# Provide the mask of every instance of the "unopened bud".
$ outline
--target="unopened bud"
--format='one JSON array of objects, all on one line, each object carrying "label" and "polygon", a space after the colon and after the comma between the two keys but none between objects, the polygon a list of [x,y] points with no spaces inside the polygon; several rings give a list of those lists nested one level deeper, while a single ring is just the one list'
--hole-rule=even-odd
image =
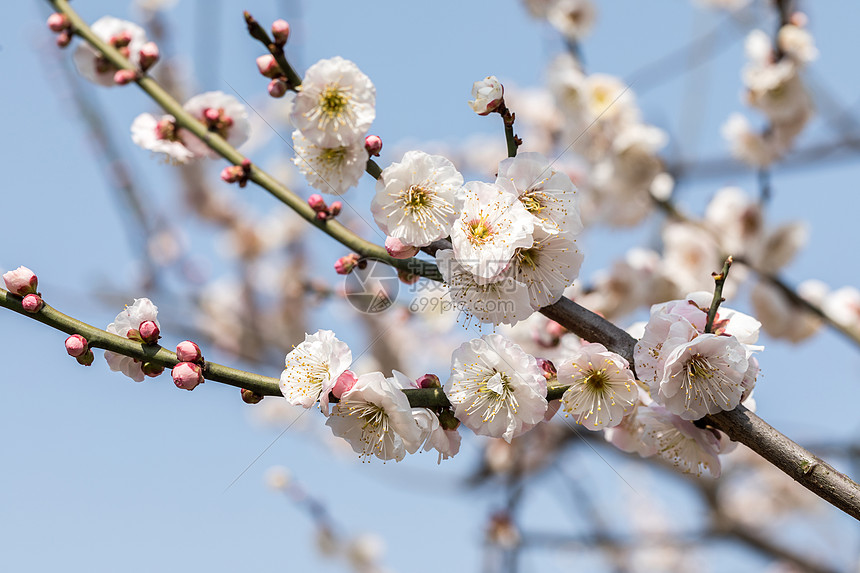
[{"label": "unopened bud", "polygon": [[287,84],[283,80],[275,78],[271,80],[267,87],[268,92],[271,97],[276,98],[281,98],[287,93],[288,89]]},{"label": "unopened bud", "polygon": [[271,79],[277,77],[282,76],[283,72],[280,68],[275,58],[270,53],[257,57],[256,62],[259,72],[264,76]]},{"label": "unopened bud", "polygon": [[340,375],[331,391],[334,396],[339,400],[344,393],[352,389],[357,380],[356,376],[351,370],[346,370]]},{"label": "unopened bud", "polygon": [[455,417],[453,413],[450,409],[447,409],[438,414],[440,425],[443,429],[448,431],[455,430],[459,427],[460,421]]},{"label": "unopened bud", "polygon": [[271,28],[272,33],[275,43],[282,46],[288,41],[290,30],[290,26],[288,22],[282,19],[274,21]]},{"label": "unopened bud", "polygon": [[416,380],[416,385],[420,388],[440,388],[441,384],[439,379],[436,375],[427,373],[423,375]]},{"label": "unopened bud", "polygon": [[139,64],[142,71],[145,72],[151,68],[160,58],[160,54],[158,46],[153,42],[147,42],[140,48],[139,55]]},{"label": "unopened bud", "polygon": [[224,168],[220,174],[221,179],[227,183],[231,183],[240,182],[243,178],[245,174],[243,168],[239,166],[232,165]]},{"label": "unopened bud", "polygon": [[16,270],[6,272],[3,277],[7,290],[19,296],[24,296],[28,294],[35,294],[38,289],[38,279],[34,272],[28,268],[20,265]]},{"label": "unopened bud", "polygon": [[116,71],[113,78],[115,84],[120,85],[126,85],[136,80],[138,76],[137,77],[137,72],[127,69],[121,69]]},{"label": "unopened bud", "polygon": [[176,348],[177,359],[182,362],[197,362],[203,359],[202,352],[197,344],[188,340],[186,340],[179,343]]},{"label": "unopened bud", "polygon": [[35,313],[39,311],[43,306],[43,302],[39,295],[35,294],[29,294],[24,297],[22,301],[22,305],[25,311],[31,313]]},{"label": "unopened bud", "polygon": [[790,23],[799,28],[803,28],[807,26],[808,22],[808,18],[806,14],[802,12],[798,11],[790,15],[789,21]]},{"label": "unopened bud", "polygon": [[545,379],[549,381],[557,378],[557,370],[553,363],[549,360],[542,358],[537,358],[537,365],[541,370]]},{"label": "unopened bud", "polygon": [[203,370],[199,365],[191,362],[181,362],[172,369],[172,376],[175,386],[181,389],[192,390],[198,385],[204,381]]},{"label": "unopened bud", "polygon": [[139,325],[138,331],[142,340],[146,344],[155,344],[160,337],[160,330],[157,324],[152,321],[144,321]]},{"label": "unopened bud", "polygon": [[318,194],[312,194],[308,199],[308,204],[314,211],[318,212],[324,212],[328,210],[328,208],[323,197]]},{"label": "unopened bud", "polygon": [[156,377],[162,374],[164,370],[164,367],[154,362],[144,362],[141,367],[142,372],[149,377]]},{"label": "unopened bud", "polygon": [[360,260],[360,256],[355,253],[350,253],[350,254],[342,257],[337,260],[334,266],[335,269],[338,274],[345,275],[349,274],[358,264]]},{"label": "unopened bud", "polygon": [[220,118],[221,114],[219,110],[215,108],[206,108],[203,112],[203,116],[207,121],[212,122],[217,122]]},{"label": "unopened bud", "polygon": [[71,42],[72,38],[72,34],[68,30],[61,32],[57,35],[56,40],[56,45],[60,48],[64,48],[68,46]]},{"label": "unopened bud", "polygon": [[251,404],[256,404],[262,401],[264,397],[262,395],[246,389],[241,389],[241,396],[244,403]]},{"label": "unopened bud", "polygon": [[48,27],[54,32],[58,33],[62,32],[66,30],[70,27],[70,23],[68,18],[65,14],[59,13],[54,13],[49,16],[47,23]]},{"label": "unopened bud", "polygon": [[390,236],[385,239],[385,247],[388,254],[397,259],[405,259],[413,257],[421,250],[417,247],[405,244],[398,238]]},{"label": "unopened bud", "polygon": [[94,355],[91,349],[88,349],[85,354],[80,356],[76,357],[77,362],[82,365],[87,366],[91,366],[94,361]]},{"label": "unopened bud", "polygon": [[82,336],[78,334],[75,334],[68,337],[65,342],[65,347],[69,355],[76,358],[85,354],[88,350],[88,341]]},{"label": "unopened bud", "polygon": [[334,218],[336,216],[341,212],[342,208],[342,201],[334,201],[330,206],[328,210],[330,218]]},{"label": "unopened bud", "polygon": [[370,156],[379,156],[381,152],[383,145],[382,141],[380,137],[376,135],[368,135],[365,140],[365,148]]}]

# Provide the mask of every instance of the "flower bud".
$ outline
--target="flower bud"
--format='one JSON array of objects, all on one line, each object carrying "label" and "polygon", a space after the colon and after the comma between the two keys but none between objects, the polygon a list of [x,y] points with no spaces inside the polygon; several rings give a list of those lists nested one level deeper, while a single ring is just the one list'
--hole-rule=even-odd
[{"label": "flower bud", "polygon": [[268,78],[275,78],[283,75],[283,73],[274,57],[270,54],[267,54],[260,56],[255,60],[259,71],[262,75]]},{"label": "flower bud", "polygon": [[397,259],[405,259],[413,257],[421,250],[417,247],[404,244],[400,239],[390,236],[385,239],[385,247],[388,254]]},{"label": "flower bud", "polygon": [[139,62],[140,68],[144,73],[151,68],[160,58],[160,54],[158,46],[153,42],[147,42],[140,48],[139,55]]},{"label": "flower bud", "polygon": [[308,205],[315,211],[319,213],[322,212],[327,212],[328,208],[323,197],[318,194],[312,194],[308,199]]},{"label": "flower bud", "polygon": [[287,84],[283,80],[275,78],[268,85],[267,89],[270,96],[274,98],[280,98],[284,96],[288,90]]},{"label": "flower bud", "polygon": [[274,41],[278,45],[284,45],[288,40],[290,32],[290,26],[288,22],[282,19],[279,19],[273,22],[271,29]]},{"label": "flower bud", "polygon": [[487,115],[492,112],[497,110],[503,103],[503,96],[504,90],[502,85],[495,76],[489,76],[484,79],[474,83],[471,93],[475,99],[468,102],[471,108],[480,115]]},{"label": "flower bud", "polygon": [[342,201],[334,201],[330,206],[328,210],[329,218],[333,218],[341,212],[342,208]]},{"label": "flower bud", "polygon": [[537,358],[537,365],[541,370],[545,379],[549,381],[557,378],[557,370],[554,365],[550,360],[542,358]]},{"label": "flower bud", "polygon": [[436,375],[427,373],[423,375],[416,380],[416,385],[420,388],[440,388],[441,384],[439,379]]},{"label": "flower bud", "polygon": [[177,359],[182,362],[197,362],[203,359],[202,352],[197,344],[188,340],[186,340],[179,343],[176,348]]},{"label": "flower bud", "polygon": [[91,349],[88,349],[85,354],[80,356],[76,357],[77,362],[82,365],[87,366],[91,366],[94,361],[94,355]]},{"label": "flower bud", "polygon": [[155,344],[160,337],[160,330],[155,322],[147,320],[141,323],[138,329],[138,331],[144,344]]},{"label": "flower bud", "polygon": [[193,390],[196,386],[204,381],[203,371],[200,365],[189,362],[181,362],[172,368],[172,378],[177,388],[189,390]]},{"label": "flower bud", "polygon": [[35,313],[39,311],[43,306],[43,302],[39,295],[35,294],[28,294],[23,298],[22,303],[23,307],[25,311],[31,313]]},{"label": "flower bud", "polygon": [[244,171],[242,167],[233,165],[224,168],[220,174],[221,179],[227,183],[231,183],[240,182],[244,176]]},{"label": "flower bud", "polygon": [[144,362],[141,367],[142,372],[149,377],[156,377],[162,374],[164,370],[164,367],[154,362]]},{"label": "flower bud", "polygon": [[256,404],[262,401],[264,397],[250,390],[245,389],[241,389],[241,396],[244,403],[251,404]]},{"label": "flower bud", "polygon": [[218,122],[221,118],[221,113],[218,109],[214,108],[206,108],[203,112],[203,118],[209,122],[213,123]]},{"label": "flower bud", "polygon": [[82,336],[78,334],[75,334],[68,337],[65,342],[65,347],[69,355],[76,358],[84,355],[88,350],[88,341]]},{"label": "flower bud", "polygon": [[136,71],[125,69],[121,69],[116,71],[113,78],[115,83],[118,85],[126,85],[136,80],[138,76]]},{"label": "flower bud", "polygon": [[350,253],[350,254],[342,257],[337,260],[334,266],[335,269],[338,274],[345,275],[349,274],[359,264],[360,256],[355,253]]},{"label": "flower bud", "polygon": [[20,265],[16,270],[6,272],[3,277],[7,290],[19,296],[24,296],[28,294],[36,293],[38,288],[38,280],[36,275],[28,268]]},{"label": "flower bud", "polygon": [[71,42],[72,38],[72,34],[68,30],[61,32],[57,35],[56,40],[56,45],[60,48],[64,48],[68,46]]},{"label": "flower bud", "polygon": [[380,137],[376,135],[368,135],[365,140],[365,148],[370,156],[379,156],[381,152],[383,145],[382,141]]},{"label": "flower bud", "polygon": [[345,392],[349,391],[355,385],[357,378],[355,374],[350,370],[346,370],[337,379],[334,386],[331,391],[334,396],[339,400]]},{"label": "flower bud", "polygon": [[47,23],[48,27],[54,32],[58,33],[63,32],[70,27],[70,23],[68,18],[65,14],[59,13],[54,13],[49,16]]}]

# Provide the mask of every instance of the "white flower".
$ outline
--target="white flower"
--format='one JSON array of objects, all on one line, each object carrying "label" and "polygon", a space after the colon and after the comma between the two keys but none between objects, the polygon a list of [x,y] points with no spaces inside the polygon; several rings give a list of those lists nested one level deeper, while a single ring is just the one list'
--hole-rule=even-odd
[{"label": "white flower", "polygon": [[369,78],[352,62],[339,57],[321,60],[307,70],[290,116],[292,124],[299,129],[308,140],[319,147],[334,148],[361,143],[375,117],[375,89]]},{"label": "white flower", "polygon": [[497,109],[503,101],[504,88],[495,76],[488,76],[484,79],[473,83],[471,94],[475,99],[468,102],[473,111],[480,115],[487,115]]},{"label": "white flower", "polygon": [[451,376],[444,386],[444,390],[455,409],[455,416],[477,434],[500,438],[504,438],[507,442],[542,421],[547,408],[546,393],[546,381],[533,356],[527,354],[517,345],[499,334],[490,334],[463,344],[453,353]]},{"label": "white flower", "polygon": [[535,219],[534,224],[536,228],[541,228],[547,233],[569,232],[576,235],[583,230],[578,209],[574,199],[575,189],[568,175],[555,170],[542,154],[530,152],[523,152],[512,158],[505,159],[499,163],[496,184],[515,195],[527,210]]},{"label": "white flower", "polygon": [[814,61],[818,56],[818,51],[815,46],[814,41],[809,31],[805,29],[791,24],[780,27],[777,38],[780,49],[790,57],[801,64],[805,64]]},{"label": "white flower", "polygon": [[414,418],[407,398],[398,382],[393,378],[386,379],[381,372],[373,372],[359,376],[353,387],[342,395],[341,399],[334,407],[326,423],[332,430],[333,434],[348,441],[355,452],[359,453],[363,460],[373,455],[383,460],[402,460],[408,450],[415,452],[420,445],[421,431]]},{"label": "white flower", "polygon": [[[191,98],[183,105],[183,109],[204,124],[210,133],[216,133],[224,139],[233,147],[239,147],[247,140],[250,132],[250,125],[246,108],[234,97],[219,91],[213,91],[196,95]],[[196,156],[217,158],[219,155],[188,130],[180,129],[180,138]]]},{"label": "white flower", "polygon": [[164,153],[173,163],[184,164],[195,157],[194,153],[185,146],[180,138],[173,116],[165,115],[158,119],[150,113],[143,113],[136,117],[131,127],[132,140],[140,147],[158,153]]},{"label": "white flower", "polygon": [[[157,318],[157,307],[147,298],[134,299],[133,304],[117,315],[114,321],[106,327],[106,331],[119,336],[140,340],[139,329],[142,322],[152,321],[160,328]],[[145,376],[142,369],[142,363],[133,358],[109,351],[105,351],[104,356],[109,366],[112,371],[119,371],[138,382],[143,381]]]},{"label": "white flower", "polygon": [[457,430],[445,430],[440,424],[439,418],[433,411],[425,408],[417,408],[412,410],[416,421],[421,431],[421,436],[419,441],[423,446],[423,450],[426,451],[433,449],[437,450],[439,454],[437,463],[441,463],[442,460],[446,460],[455,455],[459,452],[461,437]]},{"label": "white flower", "polygon": [[329,402],[329,393],[335,385],[339,376],[348,369],[352,361],[352,354],[347,345],[336,338],[335,334],[329,330],[318,330],[315,334],[305,334],[305,340],[286,355],[285,368],[280,377],[280,390],[290,404],[311,408],[318,400],[320,409],[328,416]]},{"label": "white flower", "polygon": [[570,40],[579,40],[589,33],[594,23],[596,16],[595,5],[589,0],[554,0],[547,13],[547,19],[557,30]]},{"label": "white flower", "polygon": [[383,231],[407,245],[419,247],[427,245],[434,241],[448,236],[459,214],[461,203],[458,193],[464,181],[462,176],[448,159],[437,155],[430,155],[420,151],[407,151],[400,163],[394,163],[384,169],[376,185],[376,192],[371,207],[375,221]]},{"label": "white flower", "polygon": [[[109,16],[104,16],[91,25],[91,29],[94,34],[107,43],[115,47],[129,59],[130,63],[135,66],[139,65],[140,49],[147,41],[144,30],[136,24]],[[95,49],[85,42],[81,42],[76,49],[73,58],[78,71],[87,79],[97,84],[108,87],[115,85],[114,74],[118,69]]]},{"label": "white flower", "polygon": [[719,477],[721,470],[720,460],[718,454],[728,451],[732,445],[728,438],[712,430],[698,428],[692,422],[684,420],[657,404],[646,406],[640,405],[637,409],[635,422],[641,427],[641,437],[645,449],[652,451],[686,473],[693,473],[700,476],[704,468],[715,478]]},{"label": "white flower", "polygon": [[822,307],[825,314],[828,318],[841,325],[856,332],[860,332],[860,292],[854,286],[844,286],[826,295],[823,300]]},{"label": "white flower", "polygon": [[451,299],[456,307],[483,323],[504,324],[514,324],[529,317],[533,312],[527,286],[508,274],[495,282],[489,282],[476,276],[456,259],[452,250],[447,249],[436,252],[436,262],[449,291]]},{"label": "white flower", "polygon": [[723,125],[721,131],[723,136],[730,145],[732,156],[754,167],[767,167],[781,156],[781,151],[774,144],[773,140],[754,130],[746,118],[738,113],[733,113]]},{"label": "white flower", "polygon": [[743,80],[748,90],[746,95],[748,103],[761,111],[773,121],[779,123],[789,123],[796,122],[798,117],[805,118],[812,114],[812,102],[798,73],[797,64],[792,60],[785,58],[775,63],[759,64],[748,65],[743,72]]},{"label": "white flower", "polygon": [[459,262],[473,273],[483,279],[493,279],[506,268],[516,249],[521,247],[528,248],[533,244],[534,219],[523,206],[516,196],[496,185],[475,181],[464,184],[463,191],[464,201],[460,217],[451,230],[451,237],[454,253]]},{"label": "white flower", "polygon": [[578,275],[584,257],[576,245],[576,241],[567,233],[549,235],[535,234],[535,243],[529,248],[518,249],[513,258],[513,264],[505,274],[512,273],[518,281],[527,286],[532,308],[536,310],[556,302]]},{"label": "white flower", "polygon": [[311,186],[323,192],[338,195],[342,194],[357,184],[365,170],[368,158],[366,150],[361,142],[354,143],[343,147],[323,148],[318,146],[307,139],[300,131],[293,131],[293,147],[297,157],[292,160],[306,178]]},{"label": "white flower", "polygon": [[620,424],[626,412],[631,411],[638,395],[638,388],[628,362],[621,356],[609,351],[601,344],[592,343],[582,345],[578,352],[568,357],[558,365],[558,384],[571,386],[563,394],[561,402],[566,414],[572,414],[577,422],[592,430],[610,427]]}]

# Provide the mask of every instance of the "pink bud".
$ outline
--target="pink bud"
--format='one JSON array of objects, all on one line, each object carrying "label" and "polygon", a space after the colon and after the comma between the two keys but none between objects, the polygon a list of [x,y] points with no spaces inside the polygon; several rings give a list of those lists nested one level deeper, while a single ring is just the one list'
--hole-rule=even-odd
[{"label": "pink bud", "polygon": [[559,323],[554,321],[549,321],[546,326],[546,330],[548,334],[554,338],[559,338],[564,335],[567,331],[567,329]]},{"label": "pink bud", "polygon": [[336,216],[341,212],[342,208],[342,202],[338,201],[334,201],[328,209],[330,218],[334,218]]},{"label": "pink bud", "polygon": [[138,330],[141,338],[145,344],[155,344],[160,337],[160,330],[154,321],[143,321],[140,325]]},{"label": "pink bud", "polygon": [[144,362],[141,367],[142,372],[149,377],[156,377],[162,374],[164,370],[164,367],[154,362]]},{"label": "pink bud", "polygon": [[117,48],[122,47],[126,47],[131,43],[132,39],[131,33],[127,30],[123,30],[118,34],[110,38],[110,42]]},{"label": "pink bud", "polygon": [[196,386],[204,381],[203,370],[199,365],[189,362],[181,362],[172,368],[172,377],[175,384],[179,389],[193,390]]},{"label": "pink bud", "polygon": [[329,219],[329,215],[327,210],[323,211],[318,211],[316,214],[316,219],[320,221],[325,221]]},{"label": "pink bud", "polygon": [[390,236],[385,239],[385,247],[387,252],[393,257],[397,259],[406,259],[414,256],[419,252],[420,248],[404,244],[400,239]]},{"label": "pink bud", "polygon": [[214,108],[206,108],[203,112],[203,117],[210,122],[217,122],[220,118],[220,113],[218,109]]},{"label": "pink bud", "polygon": [[56,41],[56,45],[60,48],[64,48],[68,46],[71,42],[72,38],[72,34],[67,30],[66,31],[60,32],[57,36]]},{"label": "pink bud", "polygon": [[351,253],[351,254],[344,256],[337,260],[334,266],[337,273],[343,275],[351,273],[355,266],[359,263],[360,257],[357,253]]},{"label": "pink bud", "polygon": [[263,400],[264,396],[247,389],[241,389],[241,396],[243,401],[248,404],[256,404]]},{"label": "pink bud", "polygon": [[790,23],[800,28],[804,28],[808,23],[808,18],[806,14],[802,12],[797,11],[792,14],[789,19]]},{"label": "pink bud", "polygon": [[77,362],[82,365],[87,366],[91,366],[94,361],[94,355],[91,349],[87,349],[86,353],[80,356],[76,357]]},{"label": "pink bud", "polygon": [[7,272],[3,276],[7,290],[17,295],[22,296],[37,292],[38,286],[38,281],[37,277],[31,269],[20,265],[16,270]]},{"label": "pink bud", "polygon": [[202,353],[198,345],[191,341],[186,340],[179,343],[176,348],[177,359],[182,362],[197,362],[202,360]]},{"label": "pink bud", "polygon": [[233,165],[226,167],[222,170],[220,176],[222,180],[228,183],[234,183],[241,180],[244,175],[244,171],[242,167]]},{"label": "pink bud", "polygon": [[65,346],[68,354],[73,357],[79,357],[85,354],[88,349],[88,341],[82,336],[78,334],[75,334],[68,337],[65,342]]},{"label": "pink bud", "polygon": [[274,21],[271,29],[275,43],[279,45],[284,45],[288,40],[290,32],[290,26],[288,22],[282,19]]},{"label": "pink bud", "polygon": [[339,400],[345,392],[349,391],[355,385],[357,378],[353,372],[349,370],[346,370],[340,375],[331,391],[334,396]]},{"label": "pink bud", "polygon": [[284,96],[288,90],[287,85],[283,80],[279,79],[274,79],[268,84],[267,88],[269,95],[274,98],[280,98]]},{"label": "pink bud", "polygon": [[118,85],[126,85],[136,80],[137,78],[137,72],[131,70],[125,69],[121,69],[116,71],[113,78],[115,83]]},{"label": "pink bud", "polygon": [[368,135],[365,140],[365,147],[370,156],[379,156],[382,149],[383,145],[382,141],[380,137],[376,135]]},{"label": "pink bud", "polygon": [[49,16],[47,23],[48,27],[54,32],[59,33],[64,31],[68,29],[70,25],[68,18],[65,14],[59,13],[54,13]]},{"label": "pink bud", "polygon": [[262,75],[268,78],[273,78],[284,75],[273,55],[269,54],[261,55],[255,60],[259,71]]},{"label": "pink bud", "polygon": [[541,370],[545,379],[549,381],[557,377],[557,371],[553,363],[549,360],[542,358],[537,358],[537,365]]},{"label": "pink bud", "polygon": [[420,377],[416,380],[416,384],[418,388],[440,388],[441,384],[439,379],[437,375],[431,374],[425,374]]},{"label": "pink bud", "polygon": [[25,311],[31,313],[35,313],[39,311],[43,306],[43,302],[39,295],[35,294],[29,294],[24,297],[22,301],[22,305]]},{"label": "pink bud", "polygon": [[324,212],[328,210],[328,208],[323,197],[318,194],[312,194],[308,199],[308,204],[314,211],[318,212]]},{"label": "pink bud", "polygon": [[141,70],[145,72],[149,69],[159,60],[160,54],[158,46],[153,42],[147,42],[140,48],[139,55],[140,66]]}]

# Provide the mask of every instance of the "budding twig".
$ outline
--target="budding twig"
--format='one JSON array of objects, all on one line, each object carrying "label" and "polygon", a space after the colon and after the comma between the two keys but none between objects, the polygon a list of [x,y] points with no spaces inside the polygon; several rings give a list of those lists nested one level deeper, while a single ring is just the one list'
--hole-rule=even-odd
[{"label": "budding twig", "polygon": [[249,34],[254,38],[262,43],[275,59],[278,65],[284,73],[289,89],[296,90],[301,84],[301,78],[287,60],[282,46],[277,44],[270,38],[268,34],[253,17],[249,12],[245,11],[244,16],[248,29]]},{"label": "budding twig", "polygon": [[726,300],[722,296],[723,288],[733,261],[732,256],[728,256],[720,273],[712,273],[715,283],[714,296],[708,312],[705,328],[705,333],[712,333],[714,323],[720,304]]}]

